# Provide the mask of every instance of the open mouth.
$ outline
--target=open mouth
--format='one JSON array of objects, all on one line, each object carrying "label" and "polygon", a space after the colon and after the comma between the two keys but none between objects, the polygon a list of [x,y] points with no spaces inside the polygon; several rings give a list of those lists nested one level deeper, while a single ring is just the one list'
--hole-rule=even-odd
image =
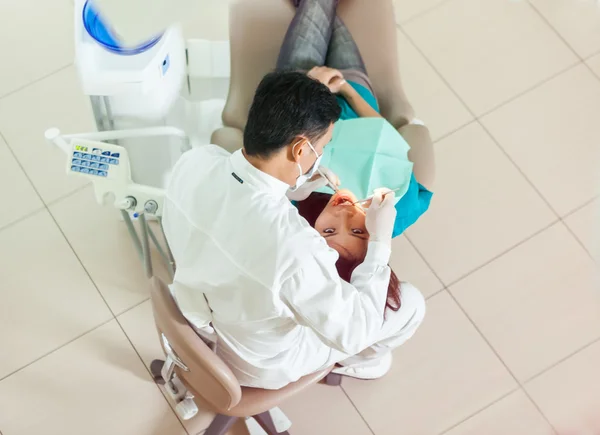
[{"label": "open mouth", "polygon": [[356,200],[356,198],[349,192],[339,191],[341,192],[336,193],[332,199],[331,203],[333,206],[348,205],[353,205],[353,204]]}]

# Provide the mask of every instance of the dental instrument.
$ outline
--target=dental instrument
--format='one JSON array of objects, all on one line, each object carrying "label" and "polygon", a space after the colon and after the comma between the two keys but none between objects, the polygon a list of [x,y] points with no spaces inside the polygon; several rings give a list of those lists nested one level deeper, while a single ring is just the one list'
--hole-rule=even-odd
[{"label": "dental instrument", "polygon": [[316,170],[320,175],[322,177],[327,181],[327,186],[329,186],[334,192],[338,192],[340,190],[338,186],[334,183],[322,172],[320,168]]},{"label": "dental instrument", "polygon": [[[372,195],[364,199],[353,202],[352,205],[365,203],[366,202],[372,199],[375,195]],[[384,197],[389,193],[398,191],[404,188],[402,187],[398,188],[397,188],[384,193],[382,196]]]}]

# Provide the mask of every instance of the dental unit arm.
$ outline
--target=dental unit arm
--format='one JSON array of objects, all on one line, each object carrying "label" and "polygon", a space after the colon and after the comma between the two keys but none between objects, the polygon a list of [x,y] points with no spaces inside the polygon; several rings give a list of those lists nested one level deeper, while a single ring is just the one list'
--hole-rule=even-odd
[{"label": "dental unit arm", "polygon": [[[162,208],[164,193],[164,189],[138,184],[132,181],[129,156],[125,147],[109,143],[105,141],[132,138],[166,136],[174,136],[188,140],[185,132],[173,127],[150,127],[150,128],[63,135],[55,128],[48,129],[45,133],[46,139],[67,154],[66,171],[69,176],[84,177],[91,181],[94,187],[97,202],[102,205],[107,204],[107,198],[111,193],[114,197],[114,206],[122,210],[128,211],[136,218],[144,213],[158,217],[162,216]],[[183,151],[189,149],[187,142]]]},{"label": "dental unit arm", "polygon": [[[101,205],[107,204],[110,196],[114,198],[113,205],[120,210],[135,247],[143,263],[148,279],[153,275],[153,270],[150,252],[150,239],[153,242],[166,264],[170,275],[174,275],[174,260],[168,246],[164,250],[146,221],[146,215],[156,218],[162,226],[162,217],[165,189],[135,183],[132,179],[129,155],[125,147],[107,142],[130,138],[144,138],[174,136],[183,140],[182,153],[190,148],[189,141],[185,132],[174,127],[161,126],[136,129],[120,130],[64,135],[56,128],[47,129],[45,136],[48,141],[59,148],[67,155],[66,166],[66,175],[87,178],[93,185],[97,202]],[[131,220],[132,216],[139,219],[141,234],[138,234]]]}]

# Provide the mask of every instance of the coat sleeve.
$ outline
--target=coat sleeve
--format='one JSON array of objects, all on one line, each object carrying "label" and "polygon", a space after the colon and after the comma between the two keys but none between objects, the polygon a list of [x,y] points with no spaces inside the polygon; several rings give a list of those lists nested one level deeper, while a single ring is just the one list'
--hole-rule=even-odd
[{"label": "coat sleeve", "polygon": [[370,242],[364,262],[356,268],[349,283],[339,277],[335,265],[337,258],[335,251],[325,247],[306,259],[299,271],[286,280],[281,289],[281,296],[286,304],[294,313],[299,324],[311,328],[326,345],[350,355],[358,353],[377,341],[383,324],[390,274],[388,263],[391,251],[388,245],[378,242]]}]

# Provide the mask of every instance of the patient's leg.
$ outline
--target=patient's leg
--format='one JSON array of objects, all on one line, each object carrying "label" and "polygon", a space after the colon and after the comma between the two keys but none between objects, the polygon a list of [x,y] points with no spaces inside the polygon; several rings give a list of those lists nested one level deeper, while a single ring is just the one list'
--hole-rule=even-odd
[{"label": "patient's leg", "polygon": [[366,68],[359,50],[351,34],[341,19],[336,16],[333,25],[333,29],[325,64],[327,66],[341,70],[345,70],[350,69],[360,71],[366,75]]},{"label": "patient's leg", "polygon": [[325,65],[335,17],[337,0],[302,0],[289,27],[280,51],[276,69],[310,70],[312,67]]}]

